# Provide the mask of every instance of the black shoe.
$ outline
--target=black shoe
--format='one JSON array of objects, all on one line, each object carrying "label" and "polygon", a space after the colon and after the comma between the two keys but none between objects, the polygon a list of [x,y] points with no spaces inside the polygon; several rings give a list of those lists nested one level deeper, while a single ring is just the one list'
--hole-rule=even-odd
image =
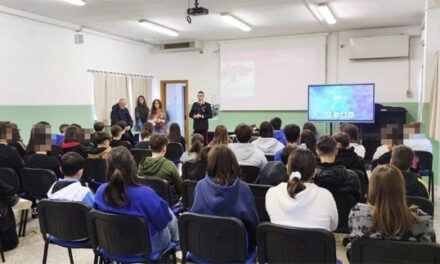
[{"label": "black shoe", "polygon": [[35,207],[33,208],[32,209],[32,218],[34,219],[38,217],[38,215],[37,208]]}]

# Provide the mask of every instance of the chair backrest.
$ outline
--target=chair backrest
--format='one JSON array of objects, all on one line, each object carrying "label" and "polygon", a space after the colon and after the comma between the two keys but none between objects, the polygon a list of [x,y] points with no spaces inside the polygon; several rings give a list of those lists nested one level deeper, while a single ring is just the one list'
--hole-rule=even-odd
[{"label": "chair backrest", "polygon": [[368,192],[368,183],[369,185],[368,177],[363,171],[357,170],[351,170],[355,173],[359,180],[360,185],[361,201],[361,202],[365,202]]},{"label": "chair backrest", "polygon": [[185,180],[196,180],[197,177],[194,175],[198,168],[197,163],[190,161],[183,163],[182,168],[182,179]]},{"label": "chair backrest", "polygon": [[20,191],[20,183],[17,175],[14,169],[7,167],[0,167],[0,180],[9,185],[13,187],[15,193],[19,193]]},{"label": "chair backrest", "polygon": [[183,147],[180,143],[176,142],[169,142],[167,146],[167,150],[164,156],[169,160],[174,162],[175,163],[179,163],[180,161],[180,159],[183,153]]},{"label": "chair backrest", "polygon": [[230,217],[221,217],[204,215],[192,213],[183,213],[179,219],[179,225],[180,245],[184,257],[188,251],[205,262],[214,263],[227,263],[229,262],[244,263],[247,256],[247,245],[246,230],[244,225],[241,220]]},{"label": "chair backrest", "polygon": [[192,206],[194,202],[194,190],[197,183],[197,181],[188,180],[184,180],[182,184],[182,204],[185,211],[189,210]]},{"label": "chair backrest", "polygon": [[240,165],[241,173],[241,179],[248,183],[254,183],[256,180],[258,176],[260,171],[258,167],[252,166]]},{"label": "chair backrest", "polygon": [[152,154],[151,150],[147,149],[137,149],[135,148],[131,150],[131,152],[135,160],[137,165],[139,165],[139,164],[145,157],[150,156],[151,158]]},{"label": "chair backrest", "polygon": [[40,228],[44,240],[47,241],[49,235],[64,241],[75,241],[88,239],[87,219],[87,215],[91,209],[89,206],[81,202],[60,201],[50,200],[42,200],[37,205]]},{"label": "chair backrest", "polygon": [[427,170],[432,171],[433,163],[433,157],[432,153],[425,151],[415,151],[415,155],[418,157],[419,161],[420,170]]},{"label": "chair backrest", "polygon": [[258,256],[259,263],[336,263],[336,251],[335,240],[332,234],[326,230],[322,229],[294,228],[268,223],[261,223],[257,229],[257,234]]},{"label": "chair backrest", "polygon": [[338,212],[338,228],[348,228],[348,217],[350,212],[352,208],[356,203],[355,199],[352,195],[343,193],[337,193],[339,194],[334,194],[333,196],[335,200]]},{"label": "chair backrest", "polygon": [[166,201],[169,205],[171,208],[174,204],[173,199],[171,188],[167,181],[161,178],[154,176],[140,176],[142,177],[138,177],[138,182],[143,185],[147,186],[154,190],[157,194],[159,196]]},{"label": "chair backrest", "polygon": [[429,215],[433,216],[434,208],[432,201],[424,197],[411,196],[407,196],[406,198],[408,207],[412,206],[410,205],[415,205],[421,210]]},{"label": "chair backrest", "polygon": [[249,187],[253,195],[257,212],[259,217],[260,221],[270,221],[270,219],[266,210],[265,200],[266,194],[270,187],[273,187],[269,185],[248,184]]},{"label": "chair backrest", "polygon": [[86,159],[85,162],[84,173],[83,178],[88,181],[94,180],[102,183],[107,182],[106,177],[106,160],[104,159]]},{"label": "chair backrest", "polygon": [[24,188],[32,197],[36,199],[40,199],[47,198],[47,193],[52,185],[56,182],[57,177],[53,171],[46,169],[28,168],[24,168],[22,172],[23,173],[22,177]]},{"label": "chair backrest", "polygon": [[90,240],[94,251],[97,252],[101,249],[112,255],[119,256],[126,256],[145,255],[145,261],[149,261],[149,256],[151,249],[150,239],[148,233],[148,226],[144,219],[139,217],[111,214],[93,210],[88,215],[88,231]]},{"label": "chair backrest", "polygon": [[274,161],[274,155],[270,155],[266,154],[265,156],[268,162],[269,161]]},{"label": "chair backrest", "polygon": [[353,241],[351,249],[350,263],[440,263],[440,245],[433,243],[411,242],[394,241],[388,240],[378,239],[360,238]]}]

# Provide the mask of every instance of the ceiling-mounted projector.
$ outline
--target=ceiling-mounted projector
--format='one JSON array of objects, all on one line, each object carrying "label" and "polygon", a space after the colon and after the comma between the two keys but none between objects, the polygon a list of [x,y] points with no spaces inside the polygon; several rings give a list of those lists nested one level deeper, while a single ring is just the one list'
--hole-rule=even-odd
[{"label": "ceiling-mounted projector", "polygon": [[187,12],[187,19],[188,23],[191,23],[191,17],[189,16],[194,16],[207,15],[209,14],[209,10],[208,9],[203,7],[199,7],[199,5],[198,0],[195,0],[194,7],[192,8],[188,7]]}]

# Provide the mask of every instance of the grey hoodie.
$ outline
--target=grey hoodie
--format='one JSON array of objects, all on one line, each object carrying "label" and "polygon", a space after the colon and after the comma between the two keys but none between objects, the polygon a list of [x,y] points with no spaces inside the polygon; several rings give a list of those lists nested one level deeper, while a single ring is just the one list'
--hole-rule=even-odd
[{"label": "grey hoodie", "polygon": [[254,145],[250,143],[235,143],[233,144],[229,144],[230,149],[234,152],[238,161],[239,165],[253,166],[258,167],[261,171],[267,162],[267,160],[263,152]]},{"label": "grey hoodie", "polygon": [[252,144],[253,144],[263,151],[264,154],[269,155],[273,155],[278,151],[283,149],[284,147],[284,145],[274,138],[265,138],[259,137],[259,138],[252,142]]}]

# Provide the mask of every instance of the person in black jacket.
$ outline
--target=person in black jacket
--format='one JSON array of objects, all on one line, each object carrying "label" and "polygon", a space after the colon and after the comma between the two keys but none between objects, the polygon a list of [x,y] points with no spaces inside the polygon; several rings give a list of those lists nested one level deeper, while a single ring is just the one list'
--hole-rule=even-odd
[{"label": "person in black jacket", "polygon": [[130,142],[121,140],[122,139],[123,131],[121,127],[117,125],[115,125],[111,127],[111,131],[112,139],[110,143],[110,146],[113,148],[120,146],[126,147],[127,149],[131,150],[132,146],[131,146]]},{"label": "person in black jacket", "polygon": [[17,247],[19,242],[16,230],[15,216],[11,207],[15,205],[19,200],[19,198],[14,191],[13,187],[0,180],[0,234],[1,244],[4,251],[12,250]]},{"label": "person in black jacket", "polygon": [[145,123],[147,122],[149,114],[149,109],[146,102],[145,97],[141,95],[141,96],[138,97],[137,101],[137,105],[135,109],[135,113],[136,123],[138,130],[140,131]]},{"label": "person in black jacket", "polygon": [[117,122],[121,120],[126,122],[129,127],[129,131],[133,126],[133,121],[128,109],[127,110],[126,105],[127,103],[125,98],[121,98],[117,104],[113,105],[110,117],[111,117],[111,124],[112,126],[116,124]]},{"label": "person in black jacket", "polygon": [[391,156],[390,164],[395,166],[400,169],[404,178],[406,189],[406,196],[416,196],[428,198],[428,193],[426,188],[422,182],[422,179],[417,176],[417,174],[410,172],[410,170],[414,157],[414,151],[410,148],[404,145],[398,145],[393,148]]},{"label": "person in black jacket", "polygon": [[198,133],[202,135],[205,139],[205,144],[207,141],[207,133],[209,125],[208,119],[212,118],[212,112],[211,105],[208,103],[204,101],[204,93],[203,91],[199,91],[197,95],[198,98],[198,102],[193,103],[189,116],[190,118],[194,119],[193,126],[194,130],[193,134]]},{"label": "person in black jacket", "polygon": [[135,140],[134,136],[131,132],[129,127],[125,121],[124,121],[121,120],[116,123],[117,126],[121,127],[123,133],[121,139],[122,141],[126,141],[130,142],[131,146],[134,146],[135,144]]},{"label": "person in black jacket", "polygon": [[22,158],[19,153],[14,147],[12,147],[7,145],[15,140],[13,130],[18,128],[13,126],[10,122],[0,122],[0,167],[8,167],[14,169],[18,176],[21,183],[21,171],[24,165]]}]

